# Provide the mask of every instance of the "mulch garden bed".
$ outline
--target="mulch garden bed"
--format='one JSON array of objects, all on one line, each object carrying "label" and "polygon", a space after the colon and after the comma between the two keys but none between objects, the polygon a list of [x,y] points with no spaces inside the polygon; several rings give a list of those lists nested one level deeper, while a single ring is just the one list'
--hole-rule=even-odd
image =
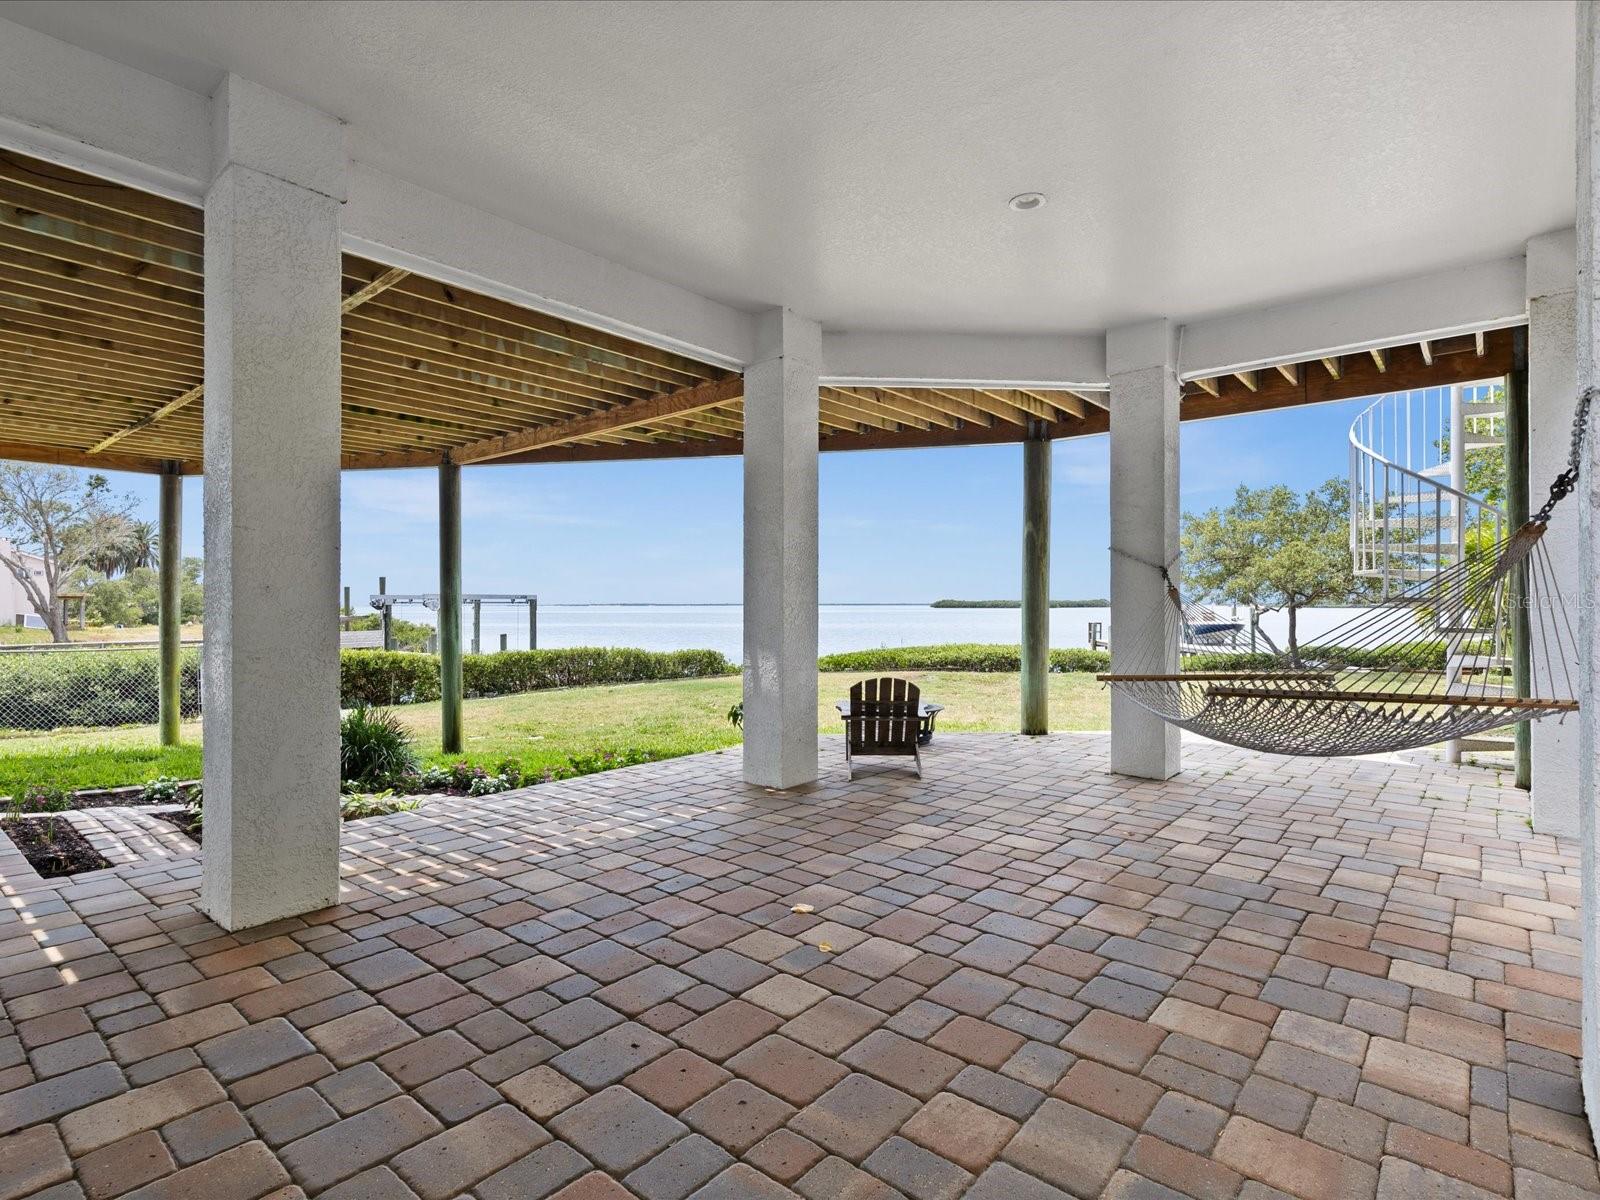
[{"label": "mulch garden bed", "polygon": [[[111,807],[139,807],[174,803],[169,799],[144,799],[142,784],[118,788],[82,790],[72,793],[72,808],[76,810]],[[180,803],[187,790],[186,784],[180,794]]]},{"label": "mulch garden bed", "polygon": [[84,836],[65,818],[19,817],[6,820],[0,826],[41,877],[57,877],[106,868],[113,865],[95,850]]}]

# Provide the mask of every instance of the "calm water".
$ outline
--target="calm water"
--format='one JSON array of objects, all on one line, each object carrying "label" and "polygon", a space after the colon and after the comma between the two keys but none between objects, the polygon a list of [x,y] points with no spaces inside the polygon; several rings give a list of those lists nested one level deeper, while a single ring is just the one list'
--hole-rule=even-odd
[{"label": "calm water", "polygon": [[[542,604],[539,611],[539,645],[548,648],[590,645],[634,647],[653,650],[703,648],[716,649],[737,662],[742,656],[742,609],[738,606],[574,606]],[[936,609],[923,605],[824,605],[819,614],[819,654],[892,646],[969,642],[1016,644],[1020,639],[1020,611],[1016,609]],[[1051,646],[1059,648],[1087,646],[1089,622],[1109,623],[1108,610],[1101,608],[1052,609]],[[526,612],[520,609],[492,610],[483,610],[481,644],[485,652],[498,648],[500,633],[506,632],[510,649],[527,645]],[[1300,613],[1300,638],[1308,641],[1353,615],[1348,609],[1315,609]],[[1286,640],[1287,618],[1276,612],[1262,617],[1262,627],[1281,644]],[[464,622],[464,636],[471,638],[470,612]],[[411,620],[420,620],[421,610],[400,614]]]}]

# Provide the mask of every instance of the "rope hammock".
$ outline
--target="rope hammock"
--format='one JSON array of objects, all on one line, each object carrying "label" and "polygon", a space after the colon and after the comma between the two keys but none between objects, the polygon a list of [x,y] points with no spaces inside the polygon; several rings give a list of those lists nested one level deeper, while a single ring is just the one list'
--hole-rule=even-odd
[{"label": "rope hammock", "polygon": [[[1162,574],[1166,592],[1138,636],[1113,648],[1119,670],[1097,678],[1172,724],[1218,741],[1253,750],[1297,756],[1361,755],[1411,749],[1578,709],[1571,664],[1577,661],[1577,623],[1561,595],[1543,538],[1553,509],[1576,485],[1593,391],[1584,392],[1577,403],[1569,461],[1540,511],[1506,538],[1460,546],[1460,561],[1413,572],[1420,577],[1399,593],[1364,610],[1310,644],[1273,654],[1195,654],[1202,646],[1184,601],[1165,564],[1145,564]],[[1526,670],[1514,667],[1518,648],[1526,649]]]}]

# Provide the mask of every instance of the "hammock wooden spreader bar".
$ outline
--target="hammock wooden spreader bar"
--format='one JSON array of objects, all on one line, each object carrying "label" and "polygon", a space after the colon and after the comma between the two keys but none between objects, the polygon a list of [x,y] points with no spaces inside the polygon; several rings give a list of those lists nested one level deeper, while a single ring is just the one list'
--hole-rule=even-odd
[{"label": "hammock wooden spreader bar", "polygon": [[1170,674],[1120,674],[1104,673],[1096,675],[1096,681],[1108,683],[1143,682],[1183,682],[1213,680],[1254,679],[1334,679],[1336,675],[1332,671],[1312,670],[1279,672],[1256,669],[1232,671],[1200,671]]},{"label": "hammock wooden spreader bar", "polygon": [[1316,691],[1270,688],[1210,687],[1204,690],[1209,697],[1278,700],[1303,700],[1512,709],[1546,712],[1578,711],[1579,706],[1577,700],[1521,698],[1512,696],[1488,696],[1476,694],[1416,693],[1374,691]]}]

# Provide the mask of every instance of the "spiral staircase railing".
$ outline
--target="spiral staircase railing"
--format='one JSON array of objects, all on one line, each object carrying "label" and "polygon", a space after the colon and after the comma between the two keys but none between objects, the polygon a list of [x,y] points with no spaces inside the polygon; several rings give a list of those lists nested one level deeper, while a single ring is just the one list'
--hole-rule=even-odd
[{"label": "spiral staircase railing", "polygon": [[[1478,551],[1494,545],[1507,533],[1508,513],[1471,489],[1483,450],[1504,454],[1504,402],[1501,382],[1497,380],[1387,394],[1377,398],[1357,416],[1350,429],[1350,543],[1355,577],[1370,580],[1379,600],[1387,603],[1424,589],[1441,573]],[[1477,628],[1474,616],[1429,610],[1423,615],[1447,647],[1446,687],[1455,687],[1510,665],[1507,650],[1495,628]],[[1458,762],[1462,745],[1450,742],[1446,756]]]}]

